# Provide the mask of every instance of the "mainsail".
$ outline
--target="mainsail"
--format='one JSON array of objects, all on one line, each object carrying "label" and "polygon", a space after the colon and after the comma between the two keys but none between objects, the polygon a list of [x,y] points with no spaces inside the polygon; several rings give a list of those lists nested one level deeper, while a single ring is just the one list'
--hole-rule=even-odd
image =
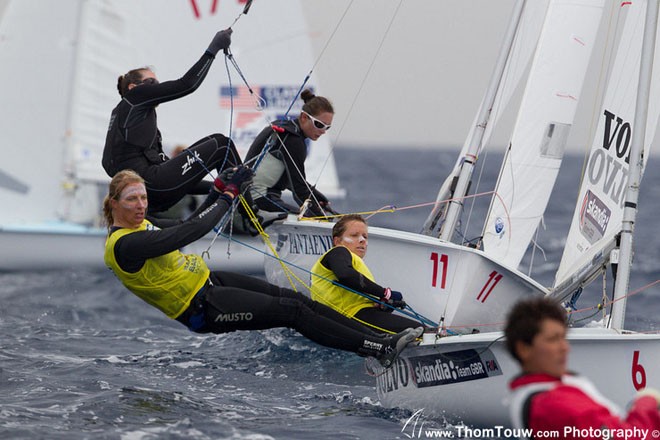
[{"label": "mainsail", "polygon": [[[630,147],[639,77],[640,58],[646,6],[645,1],[622,2],[621,7],[627,9],[627,15],[605,95],[596,132],[591,149],[562,259],[554,283],[556,287],[570,281],[576,274],[588,271],[591,266],[598,266],[608,256],[604,252],[612,243],[621,230],[625,191],[628,176]],[[660,46],[656,44],[643,157],[647,157],[656,130],[660,108],[660,75],[658,68]]]},{"label": "mainsail", "polygon": [[565,144],[575,115],[590,57],[596,42],[596,37],[603,8],[603,0],[586,0],[577,2],[553,1],[550,5],[531,69],[515,127],[500,173],[496,189],[496,196],[492,200],[488,218],[484,226],[483,245],[486,254],[512,268],[517,268],[529,244],[546,208],[563,157]]}]

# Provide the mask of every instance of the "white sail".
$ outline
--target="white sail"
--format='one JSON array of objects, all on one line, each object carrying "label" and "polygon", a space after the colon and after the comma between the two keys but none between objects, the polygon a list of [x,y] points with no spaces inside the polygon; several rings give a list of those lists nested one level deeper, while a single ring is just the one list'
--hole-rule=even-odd
[{"label": "white sail", "polygon": [[[452,191],[454,180],[458,178],[465,158],[474,157],[478,158],[482,151],[489,143],[490,137],[500,118],[509,104],[528,67],[538,41],[547,9],[550,0],[537,0],[533,2],[523,2],[521,16],[517,23],[512,23],[514,35],[511,47],[503,47],[501,56],[506,57],[501,77],[496,78],[491,86],[495,89],[492,102],[484,97],[472,125],[453,170],[444,181],[438,193],[435,206],[425,223],[423,229],[424,234],[431,235],[435,229],[439,228],[442,222],[439,217],[446,208],[446,201],[452,197]],[[454,197],[460,197],[465,196],[458,194]],[[483,133],[482,137],[477,133]]]},{"label": "white sail", "polygon": [[29,222],[40,222],[56,218],[62,199],[62,183],[63,161],[66,145],[65,139],[68,113],[62,110],[68,105],[73,86],[72,67],[75,53],[76,21],[79,11],[78,2],[43,2],[26,0],[9,2],[3,9],[0,26],[0,98],[2,105],[2,116],[0,120],[0,139],[4,158],[0,166],[0,200],[3,204],[2,223]]},{"label": "white sail", "polygon": [[507,266],[517,268],[543,215],[558,173],[569,131],[572,125],[589,61],[596,41],[596,36],[603,8],[603,0],[585,0],[580,2],[552,1],[549,7],[509,147],[500,174],[488,218],[484,226],[483,243],[486,254]]},{"label": "white sail", "polygon": [[[624,2],[621,7],[627,14],[614,65],[612,69],[592,146],[563,256],[555,280],[555,287],[572,278],[577,270],[583,271],[615,238],[621,229],[626,182],[628,178],[630,146],[638,85],[641,48],[646,2]],[[660,108],[660,76],[657,70],[660,46],[656,45],[644,149],[644,157],[648,157],[649,149],[656,130]]]}]

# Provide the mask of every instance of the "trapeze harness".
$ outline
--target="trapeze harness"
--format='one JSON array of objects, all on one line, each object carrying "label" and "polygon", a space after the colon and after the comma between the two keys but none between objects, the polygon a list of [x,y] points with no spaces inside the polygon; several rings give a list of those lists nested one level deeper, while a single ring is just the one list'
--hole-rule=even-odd
[{"label": "trapeze harness", "polygon": [[122,228],[115,231],[107,237],[104,258],[106,265],[110,267],[127,289],[149,304],[159,309],[169,317],[175,319],[187,309],[196,293],[206,285],[210,272],[206,264],[200,256],[192,254],[184,254],[178,250],[153,258],[147,258],[139,271],[131,273],[124,270],[119,266],[115,256],[115,246],[118,240],[126,235],[141,231],[154,230],[155,226],[145,218],[139,228],[134,229]]},{"label": "trapeze harness", "polygon": [[[326,256],[339,248],[346,249],[350,254],[352,268],[363,277],[375,284],[374,277],[367,266],[361,258],[343,246],[338,246],[326,252],[314,265],[311,270],[311,295],[313,299],[326,305],[338,311],[347,316],[352,317],[361,310],[368,307],[374,307],[375,303],[364,296],[355,294],[336,284],[331,281],[339,281],[335,272],[323,265],[323,261]],[[385,289],[378,287],[379,292],[383,292]],[[364,285],[365,281],[361,280],[360,284]]]},{"label": "trapeze harness", "polygon": [[[316,200],[327,202],[327,198],[306,181],[304,163],[307,156],[307,146],[305,142],[305,137],[299,125],[298,118],[291,121],[278,120],[262,130],[252,143],[245,159],[246,163],[261,157],[255,174],[250,192],[253,199],[260,209],[268,211],[283,211],[296,213],[299,209],[284,202],[280,198],[283,190],[288,189],[293,193],[293,198],[298,205],[302,206],[305,200],[313,193]],[[310,208],[315,215],[324,215],[314,202]],[[269,150],[262,154],[265,147]]]}]

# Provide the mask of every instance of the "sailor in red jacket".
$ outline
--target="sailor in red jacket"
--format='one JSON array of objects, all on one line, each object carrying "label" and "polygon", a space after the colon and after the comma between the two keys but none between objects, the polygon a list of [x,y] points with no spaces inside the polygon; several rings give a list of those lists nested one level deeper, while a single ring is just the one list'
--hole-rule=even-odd
[{"label": "sailor in red jacket", "polygon": [[624,432],[627,439],[640,439],[649,438],[654,429],[660,429],[660,412],[658,408],[660,395],[657,391],[648,389],[638,393],[627,414],[598,392],[594,385],[585,378],[571,374],[565,369],[570,348],[566,336],[567,324],[565,311],[554,302],[543,298],[519,302],[508,317],[505,333],[508,350],[520,364],[523,372],[509,384],[512,392],[510,410],[513,425],[517,428],[530,428],[532,433],[552,431],[567,439],[604,438],[615,438],[617,432]]}]

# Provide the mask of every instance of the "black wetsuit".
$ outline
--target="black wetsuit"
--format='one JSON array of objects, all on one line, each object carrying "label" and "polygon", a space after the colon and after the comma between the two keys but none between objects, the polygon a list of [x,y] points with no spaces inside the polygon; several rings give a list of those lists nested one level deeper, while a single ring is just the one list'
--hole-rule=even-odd
[{"label": "black wetsuit", "polygon": [[249,149],[245,159],[254,169],[255,165],[250,161],[260,156],[265,146],[269,145],[268,151],[262,158],[256,169],[251,193],[254,201],[260,209],[272,212],[283,212],[298,213],[299,209],[286,203],[281,200],[282,191],[287,189],[292,192],[294,200],[300,207],[313,192],[312,202],[309,208],[311,215],[316,216],[324,215],[317,202],[324,204],[328,202],[325,196],[306,181],[305,167],[304,163],[308,152],[304,134],[299,125],[299,121],[297,119],[290,121],[278,120],[273,123],[281,132],[276,131],[270,126],[264,128],[254,140]]},{"label": "black wetsuit", "polygon": [[[325,346],[377,357],[390,356],[401,335],[385,335],[374,332],[368,328],[297,292],[276,286],[255,278],[240,274],[220,271],[212,271],[207,284],[194,296],[189,307],[175,319],[197,333],[222,333],[240,330],[254,330],[281,327],[293,328],[311,340]],[[114,246],[114,255],[122,271],[134,273],[139,271],[147,260],[177,250],[202,236],[218,223],[229,207],[226,196],[218,197],[214,190],[193,215],[187,221],[153,218],[148,219],[160,229],[137,231],[121,237]],[[111,234],[120,229],[112,228]]]},{"label": "black wetsuit", "polygon": [[227,167],[240,164],[241,160],[232,142],[222,134],[216,133],[198,141],[178,155],[171,159],[164,154],[159,130],[157,124],[156,105],[180,98],[193,92],[198,88],[206,76],[215,57],[206,52],[181,79],[160,83],[139,85],[128,91],[112,112],[103,155],[103,167],[111,177],[123,169],[133,169],[145,179],[149,200],[150,212],[164,211],[175,204],[188,193],[198,194],[208,192],[210,184],[202,180],[211,169],[221,170]]},{"label": "black wetsuit", "polygon": [[[385,301],[384,296],[385,288],[367,278],[353,267],[351,253],[346,247],[341,246],[337,246],[332,249],[322,258],[321,263],[324,267],[332,271],[335,275],[339,284],[348,288],[371,296],[380,301]],[[410,327],[417,327],[422,324],[400,315],[392,314],[393,309],[389,307],[385,309],[378,307],[366,307],[358,311],[354,316],[362,321],[383,329],[395,332],[399,332]],[[356,294],[347,290],[345,295],[354,295]]]}]

